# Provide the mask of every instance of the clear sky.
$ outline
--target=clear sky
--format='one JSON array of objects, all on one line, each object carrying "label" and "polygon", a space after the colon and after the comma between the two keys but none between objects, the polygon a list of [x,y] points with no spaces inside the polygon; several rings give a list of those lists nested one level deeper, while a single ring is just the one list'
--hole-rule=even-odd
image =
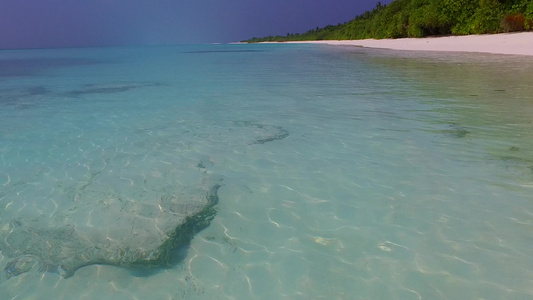
[{"label": "clear sky", "polygon": [[[302,33],[312,28],[345,22],[366,11],[373,9],[378,1],[374,0],[0,0],[0,49],[20,48],[67,47],[124,45],[230,42],[249,38],[290,33]],[[391,0],[380,1],[387,5]]]}]

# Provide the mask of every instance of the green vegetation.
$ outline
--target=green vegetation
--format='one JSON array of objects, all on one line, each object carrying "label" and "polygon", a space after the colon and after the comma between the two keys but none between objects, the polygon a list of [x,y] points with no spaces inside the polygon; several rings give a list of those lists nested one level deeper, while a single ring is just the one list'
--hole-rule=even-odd
[{"label": "green vegetation", "polygon": [[435,35],[461,35],[494,33],[533,30],[533,0],[396,0],[387,5],[383,5],[379,1],[373,11],[368,11],[343,24],[331,25],[321,28],[310,30],[302,34],[288,34],[284,36],[271,36],[263,38],[253,38],[244,42],[323,40],[344,40],[348,39],[420,37]]}]

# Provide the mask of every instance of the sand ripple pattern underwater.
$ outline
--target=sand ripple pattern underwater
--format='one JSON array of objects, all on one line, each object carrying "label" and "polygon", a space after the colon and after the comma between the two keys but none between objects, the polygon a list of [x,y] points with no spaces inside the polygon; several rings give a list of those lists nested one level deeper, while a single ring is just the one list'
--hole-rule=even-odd
[{"label": "sand ripple pattern underwater", "polygon": [[472,54],[419,53],[317,45],[272,44],[254,45],[239,44],[130,48],[51,49],[0,52],[0,291],[5,299],[525,299],[533,297],[533,141],[533,60],[527,57]]}]

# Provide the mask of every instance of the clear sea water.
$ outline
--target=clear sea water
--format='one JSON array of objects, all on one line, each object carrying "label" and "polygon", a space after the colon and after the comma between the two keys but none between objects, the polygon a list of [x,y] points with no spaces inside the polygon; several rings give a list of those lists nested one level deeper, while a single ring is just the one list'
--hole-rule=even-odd
[{"label": "clear sea water", "polygon": [[[100,226],[113,229],[120,221],[111,210],[96,210],[95,203],[112,206],[116,199],[125,198],[132,204],[149,204],[163,192],[195,185],[198,179],[191,170],[200,167],[221,181],[216,216],[208,227],[197,234],[174,265],[147,273],[109,265],[87,265],[65,280],[59,273],[34,270],[13,275],[5,248],[0,254],[0,299],[529,299],[533,298],[533,57],[480,54],[406,52],[322,45],[264,44],[260,45],[199,45],[164,47],[21,50],[0,52],[0,228],[5,236],[15,220],[30,220],[38,228],[64,234],[64,226]],[[257,144],[249,138],[267,127],[285,133]],[[83,190],[90,176],[95,188]]]}]

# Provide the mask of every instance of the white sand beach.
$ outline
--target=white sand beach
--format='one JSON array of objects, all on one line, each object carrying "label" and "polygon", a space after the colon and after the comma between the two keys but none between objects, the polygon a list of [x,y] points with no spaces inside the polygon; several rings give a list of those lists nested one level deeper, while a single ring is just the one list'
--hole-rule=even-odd
[{"label": "white sand beach", "polygon": [[432,51],[471,52],[502,54],[527,55],[533,57],[533,32],[521,32],[519,33],[509,33],[486,35],[453,36],[441,37],[417,38],[386,39],[378,40],[374,39],[356,40],[348,40],[306,41],[300,43],[316,43],[338,45],[356,46],[374,48],[381,48],[399,50]]}]

